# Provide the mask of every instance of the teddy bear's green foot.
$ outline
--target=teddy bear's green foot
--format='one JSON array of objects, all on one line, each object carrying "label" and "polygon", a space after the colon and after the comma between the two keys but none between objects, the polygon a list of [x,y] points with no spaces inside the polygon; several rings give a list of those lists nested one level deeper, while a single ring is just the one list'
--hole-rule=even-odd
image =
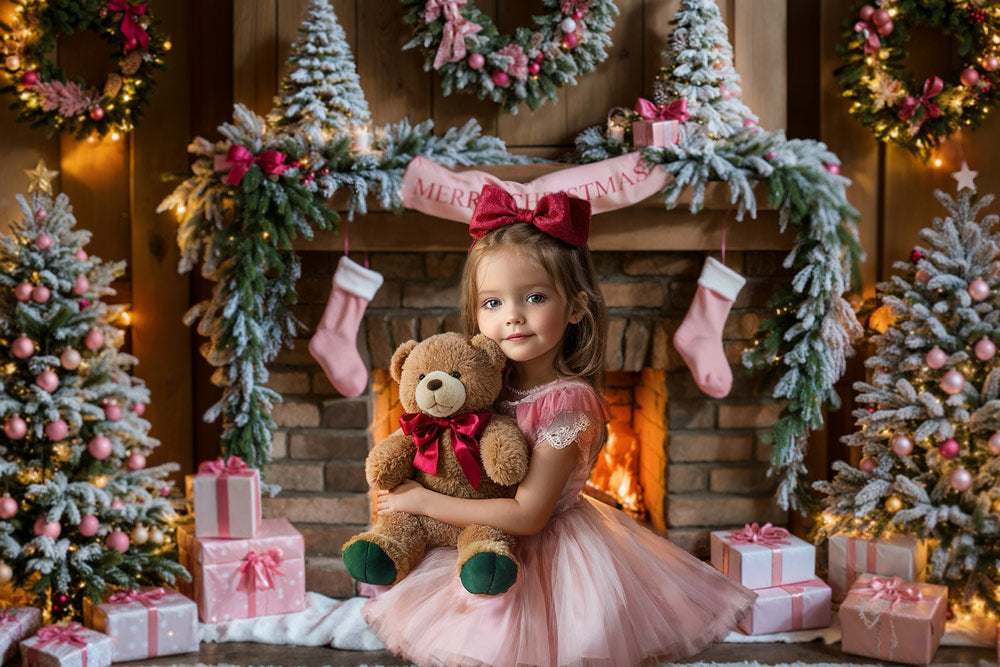
[{"label": "teddy bear's green foot", "polygon": [[511,558],[490,552],[482,552],[472,556],[460,569],[460,579],[463,585],[471,594],[496,595],[506,592],[515,582],[517,574],[517,565]]},{"label": "teddy bear's green foot", "polygon": [[396,567],[392,560],[381,547],[374,543],[366,540],[357,540],[349,545],[343,552],[343,561],[350,575],[358,581],[376,585],[390,585],[396,580]]}]

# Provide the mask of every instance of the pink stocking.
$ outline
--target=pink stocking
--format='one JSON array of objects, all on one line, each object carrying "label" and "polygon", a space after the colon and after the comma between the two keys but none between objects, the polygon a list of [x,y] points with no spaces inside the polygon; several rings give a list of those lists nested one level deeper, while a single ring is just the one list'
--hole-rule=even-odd
[{"label": "pink stocking", "polygon": [[700,389],[712,398],[723,398],[729,393],[732,383],[732,373],[724,352],[722,341],[723,329],[734,300],[745,282],[745,278],[715,259],[708,257],[698,282],[698,288],[684,320],[673,338],[674,345],[684,359]]},{"label": "pink stocking", "polygon": [[309,352],[317,360],[336,390],[346,397],[357,397],[366,390],[368,378],[367,369],[357,350],[357,337],[361,319],[368,304],[383,282],[383,275],[363,267],[344,256],[340,260],[333,279],[333,287],[321,320],[309,344]]}]

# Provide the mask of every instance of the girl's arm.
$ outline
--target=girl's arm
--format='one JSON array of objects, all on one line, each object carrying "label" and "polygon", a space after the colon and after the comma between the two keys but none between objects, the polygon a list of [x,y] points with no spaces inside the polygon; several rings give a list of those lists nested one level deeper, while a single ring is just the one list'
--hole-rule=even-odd
[{"label": "girl's arm", "polygon": [[378,512],[400,511],[427,516],[462,527],[472,524],[489,525],[512,535],[530,535],[539,532],[549,519],[567,481],[577,464],[580,451],[575,443],[562,449],[557,449],[540,442],[531,455],[527,476],[519,485],[514,498],[480,499],[464,499],[452,497],[429,490],[412,481],[405,482],[391,491],[378,491]]}]

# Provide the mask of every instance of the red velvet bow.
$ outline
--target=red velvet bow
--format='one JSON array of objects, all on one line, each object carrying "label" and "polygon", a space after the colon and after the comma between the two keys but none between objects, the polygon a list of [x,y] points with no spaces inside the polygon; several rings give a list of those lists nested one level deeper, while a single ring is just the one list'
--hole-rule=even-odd
[{"label": "red velvet bow", "polygon": [[856,588],[851,591],[868,596],[870,600],[884,599],[891,602],[893,611],[901,602],[916,603],[923,599],[919,587],[912,585],[905,585],[905,580],[898,576],[889,579],[874,576],[867,587]]},{"label": "red velvet bow", "polygon": [[476,241],[487,233],[505,225],[522,222],[530,224],[548,235],[577,247],[585,246],[589,235],[591,206],[589,202],[560,192],[541,196],[534,210],[518,209],[514,197],[498,186],[485,185],[479,197],[470,221],[470,233]]},{"label": "red velvet bow", "polygon": [[860,20],[854,24],[854,31],[860,33],[867,30],[867,35],[864,42],[864,51],[865,55],[877,52],[881,47],[879,36],[877,32],[877,26],[871,21]]},{"label": "red velvet bow", "polygon": [[132,38],[136,39],[144,51],[148,48],[149,37],[147,32],[138,21],[136,17],[146,14],[146,5],[141,3],[133,5],[129,4],[127,0],[109,0],[107,5],[108,9],[114,12],[121,12],[124,14],[121,25],[121,32],[127,39]]},{"label": "red velvet bow", "polygon": [[142,602],[162,599],[166,596],[166,592],[162,587],[143,592],[141,592],[135,589],[119,591],[111,595],[107,601],[111,604],[123,604],[135,602]]},{"label": "red velvet bow", "polygon": [[279,568],[283,560],[283,552],[279,549],[263,552],[257,552],[250,550],[239,568],[241,580],[237,590],[250,591],[270,589],[274,587],[273,575],[285,575]]},{"label": "red velvet bow", "polygon": [[690,115],[687,111],[687,100],[683,98],[664,105],[657,105],[647,99],[639,97],[633,110],[645,119],[650,120],[677,120],[681,122],[685,122],[690,119]]},{"label": "red velvet bow", "polygon": [[736,544],[755,544],[763,546],[773,547],[782,544],[791,544],[786,538],[790,537],[789,533],[786,529],[779,527],[774,527],[771,523],[767,523],[763,526],[753,522],[753,524],[746,524],[742,530],[738,531],[733,531],[730,536],[729,541]]},{"label": "red velvet bow", "polygon": [[32,648],[40,649],[52,643],[68,643],[80,648],[86,648],[86,640],[82,632],[86,629],[82,625],[76,622],[72,622],[65,626],[57,625],[49,625],[42,628],[37,632],[36,637],[41,641]]},{"label": "red velvet bow", "polygon": [[403,432],[408,435],[412,435],[417,448],[414,458],[414,467],[428,474],[436,476],[439,457],[439,445],[441,436],[445,429],[451,430],[451,444],[461,468],[473,489],[477,489],[481,478],[481,469],[478,461],[479,451],[478,439],[488,424],[491,416],[491,412],[478,412],[438,418],[420,412],[403,414],[399,419]]},{"label": "red velvet bow", "polygon": [[235,475],[243,473],[247,470],[247,464],[239,457],[235,456],[231,456],[224,461],[221,457],[214,461],[205,461],[200,464],[198,470],[199,473],[205,473],[217,476],[224,475]]},{"label": "red velvet bow", "polygon": [[271,150],[263,151],[259,156],[254,156],[248,149],[241,145],[232,145],[225,158],[225,163],[233,165],[225,181],[235,186],[239,185],[245,173],[256,163],[266,174],[280,174],[292,166],[284,163],[286,155],[278,151]]},{"label": "red velvet bow", "polygon": [[943,91],[943,80],[936,76],[931,76],[924,81],[922,94],[918,99],[907,95],[897,116],[901,119],[910,119],[915,115],[921,106],[925,107],[927,116],[932,117],[938,117],[941,113],[941,109],[929,99]]}]

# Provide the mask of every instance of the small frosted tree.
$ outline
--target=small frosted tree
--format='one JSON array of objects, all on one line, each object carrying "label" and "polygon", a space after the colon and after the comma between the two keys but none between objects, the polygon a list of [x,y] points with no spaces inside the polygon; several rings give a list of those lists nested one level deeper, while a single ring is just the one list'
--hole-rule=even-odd
[{"label": "small frosted tree", "polygon": [[24,217],[14,224],[10,235],[0,235],[0,420],[0,581],[33,593],[34,603],[52,620],[81,616],[83,596],[100,597],[107,586],[132,587],[140,583],[159,585],[187,575],[169,546],[169,523],[174,516],[165,475],[180,468],[175,463],[147,469],[146,458],[159,443],[147,434],[151,424],[142,417],[150,392],[129,371],[138,360],[120,350],[125,335],[116,325],[125,307],[105,305],[100,297],[114,293],[109,284],[124,271],[124,262],[106,264],[82,250],[91,233],[73,229],[76,223],[66,195],[51,198],[50,173],[40,163],[30,200],[17,196]]},{"label": "small frosted tree", "polygon": [[298,32],[298,38],[292,47],[292,53],[287,62],[290,71],[280,85],[280,94],[275,99],[275,107],[269,115],[269,121],[279,128],[291,125],[319,128],[336,135],[371,122],[370,112],[357,73],[352,53],[345,34],[328,0],[311,0]]},{"label": "small frosted tree", "polygon": [[892,319],[873,340],[877,351],[865,364],[874,370],[873,381],[854,384],[862,407],[854,412],[858,430],[843,439],[849,445],[862,448],[863,457],[858,468],[837,461],[835,479],[814,485],[825,495],[821,538],[842,531],[872,536],[903,533],[932,539],[929,580],[948,585],[953,600],[967,609],[980,612],[984,604],[1000,613],[1000,521],[1000,360],[995,351],[1000,339],[1000,299],[996,290],[1000,282],[1000,235],[990,232],[999,220],[997,214],[976,218],[993,200],[992,194],[977,199],[973,189],[961,189],[956,200],[941,192],[934,193],[950,214],[921,231],[910,261],[895,264],[900,273],[878,286],[883,313],[890,310]]}]

